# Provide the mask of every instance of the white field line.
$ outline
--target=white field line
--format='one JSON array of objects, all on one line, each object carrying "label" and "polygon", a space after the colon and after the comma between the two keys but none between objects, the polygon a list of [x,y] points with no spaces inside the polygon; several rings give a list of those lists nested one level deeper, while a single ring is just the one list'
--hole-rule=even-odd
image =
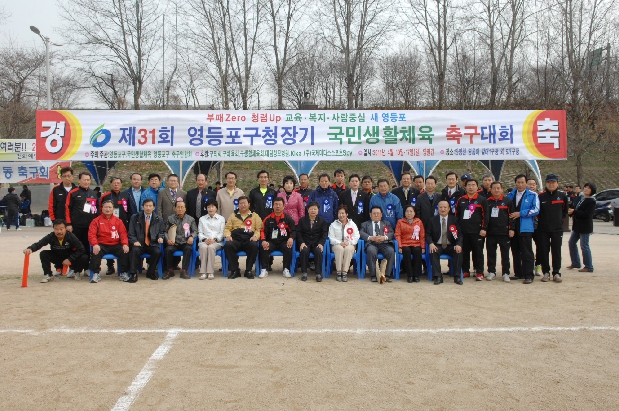
[{"label": "white field line", "polygon": [[127,411],[140,394],[153,375],[157,364],[161,360],[162,360],[169,351],[174,341],[178,335],[178,331],[172,330],[168,332],[168,333],[164,341],[155,351],[148,360],[143,368],[127,389],[125,395],[119,398],[112,410],[113,411]]},{"label": "white field line", "polygon": [[619,331],[619,326],[547,326],[517,327],[476,327],[454,328],[398,328],[394,329],[348,328],[297,329],[287,328],[268,328],[264,329],[256,328],[172,329],[116,329],[60,328],[41,330],[0,329],[0,333],[17,333],[34,334],[57,333],[77,334],[82,333],[102,333],[125,334],[150,333],[162,333],[213,334],[438,334],[461,333],[491,333],[514,332],[557,332],[580,331]]}]

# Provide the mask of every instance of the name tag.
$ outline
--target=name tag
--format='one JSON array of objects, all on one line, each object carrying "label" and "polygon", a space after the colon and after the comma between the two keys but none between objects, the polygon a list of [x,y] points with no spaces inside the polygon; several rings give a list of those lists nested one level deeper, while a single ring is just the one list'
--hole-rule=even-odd
[{"label": "name tag", "polygon": [[491,211],[491,217],[498,217],[499,215],[499,209],[497,207],[493,207]]},{"label": "name tag", "polygon": [[470,219],[471,215],[470,209],[469,211],[468,209],[464,211],[463,215],[463,219]]},{"label": "name tag", "polygon": [[276,229],[275,228],[272,232],[272,239],[277,239],[278,237],[278,230]]},{"label": "name tag", "polygon": [[114,208],[113,213],[114,216],[119,217],[119,210],[118,208]]},{"label": "name tag", "polygon": [[87,201],[84,205],[83,210],[83,212],[88,213],[92,212],[91,211],[91,204],[88,202]]}]

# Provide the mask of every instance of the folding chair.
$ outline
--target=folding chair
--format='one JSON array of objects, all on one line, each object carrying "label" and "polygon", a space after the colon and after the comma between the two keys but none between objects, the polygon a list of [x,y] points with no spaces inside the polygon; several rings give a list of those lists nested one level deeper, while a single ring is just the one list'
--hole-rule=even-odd
[{"label": "folding chair", "polygon": [[[332,264],[335,258],[335,254],[331,251],[330,240],[327,238],[325,245],[325,249],[326,259],[325,269],[323,272],[323,278],[330,278]],[[355,253],[353,255],[352,260],[356,261],[357,267],[358,279],[364,278],[363,270],[361,267],[362,256],[364,248],[364,241],[361,239],[359,239],[357,244]]]}]

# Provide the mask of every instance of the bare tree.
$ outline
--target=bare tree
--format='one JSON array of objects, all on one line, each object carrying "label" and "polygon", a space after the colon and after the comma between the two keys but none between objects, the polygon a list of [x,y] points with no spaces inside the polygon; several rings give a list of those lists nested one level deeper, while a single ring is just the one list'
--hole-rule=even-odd
[{"label": "bare tree", "polygon": [[363,86],[358,84],[364,65],[378,49],[380,42],[390,30],[389,20],[392,15],[393,4],[392,0],[322,0],[324,10],[329,10],[322,15],[326,20],[323,28],[324,40],[342,55],[345,78],[347,109],[356,108],[355,89]]},{"label": "bare tree", "polygon": [[116,66],[131,80],[133,91],[133,109],[140,109],[140,99],[144,84],[152,72],[157,47],[159,47],[161,20],[157,1],[133,0],[67,0],[59,5],[62,11],[61,15],[65,23],[65,28],[62,32],[67,42],[73,46],[72,53],[76,59],[89,65],[103,66],[107,72]]},{"label": "bare tree", "polygon": [[437,86],[435,102],[439,109],[443,109],[445,102],[445,88],[448,63],[448,52],[455,39],[455,34],[453,30],[455,25],[453,16],[455,8],[453,4],[452,0],[408,0],[410,7],[410,17],[406,11],[404,15],[410,19],[419,38],[425,46],[430,56],[435,72],[435,81]]},{"label": "bare tree", "polygon": [[0,135],[4,138],[24,138],[33,136],[35,130],[34,126],[35,112],[39,95],[44,88],[43,84],[39,84],[42,78],[37,75],[38,70],[43,66],[45,59],[45,53],[37,50],[20,47],[10,42],[6,47],[0,48]]},{"label": "bare tree", "polygon": [[384,106],[410,109],[418,107],[422,104],[421,100],[423,85],[423,81],[421,67],[421,57],[416,50],[409,44],[401,46],[394,51],[386,54],[380,59],[378,74],[384,88],[383,94],[385,98]]}]

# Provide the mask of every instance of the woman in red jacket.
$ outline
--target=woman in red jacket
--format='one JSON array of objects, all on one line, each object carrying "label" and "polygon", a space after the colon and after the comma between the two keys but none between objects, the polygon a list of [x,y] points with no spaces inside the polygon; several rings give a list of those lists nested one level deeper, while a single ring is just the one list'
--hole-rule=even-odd
[{"label": "woman in red jacket", "polygon": [[[403,268],[407,275],[407,281],[410,283],[420,281],[419,276],[421,269],[422,254],[425,253],[425,231],[421,220],[415,217],[415,210],[413,205],[407,205],[404,209],[404,217],[397,222],[395,233],[395,237],[398,242],[399,248],[399,253],[403,254]],[[413,258],[411,265],[411,253]]]},{"label": "woman in red jacket", "polygon": [[294,220],[295,224],[298,224],[300,219],[305,216],[305,210],[303,198],[298,192],[293,191],[296,183],[294,177],[290,176],[283,177],[284,192],[279,192],[278,197],[284,198],[284,214],[289,215]]}]

